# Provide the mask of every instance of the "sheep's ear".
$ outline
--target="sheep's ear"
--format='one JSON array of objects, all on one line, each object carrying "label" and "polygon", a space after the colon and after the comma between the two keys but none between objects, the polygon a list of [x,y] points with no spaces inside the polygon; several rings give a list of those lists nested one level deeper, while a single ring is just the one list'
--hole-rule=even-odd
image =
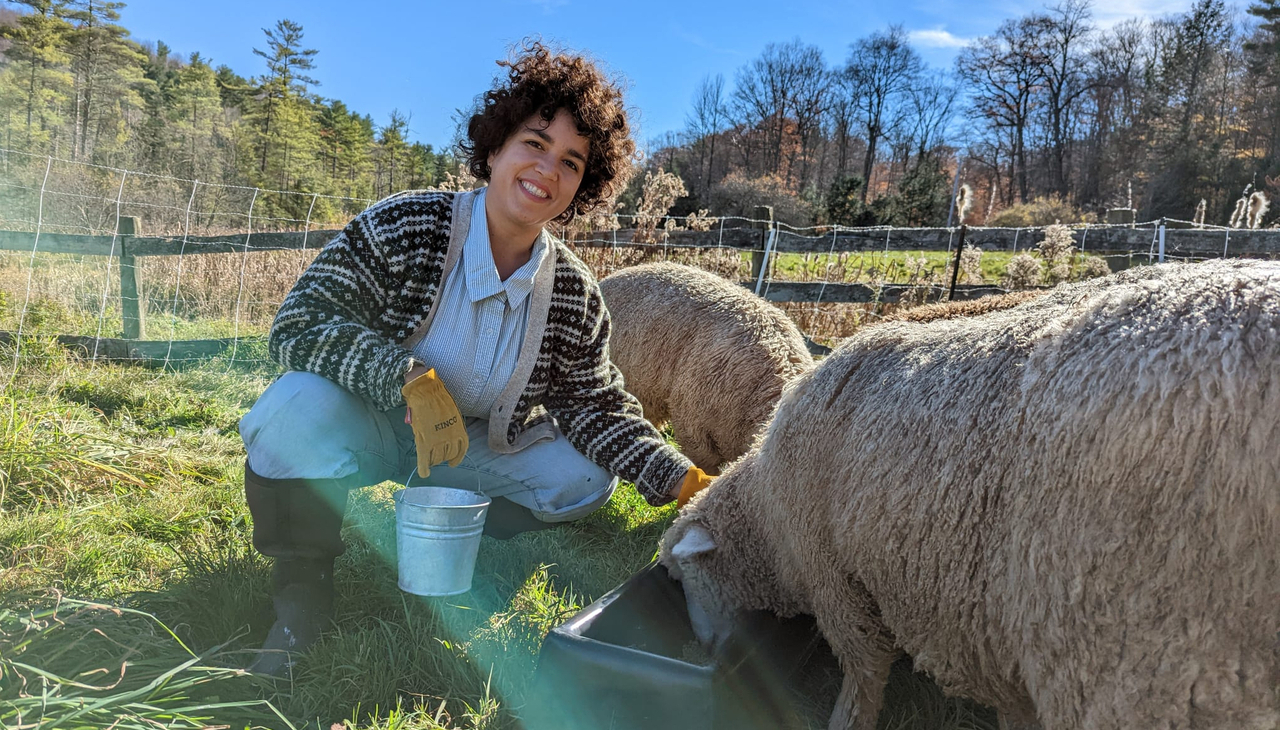
[{"label": "sheep's ear", "polygon": [[711,535],[704,527],[695,523],[689,527],[683,536],[671,549],[671,554],[676,560],[681,560],[714,550],[717,547]]},{"label": "sheep's ear", "polygon": [[714,551],[717,546],[709,531],[698,523],[692,523],[669,552],[677,565],[678,577],[683,584],[690,623],[695,635],[703,646],[710,649],[719,645],[728,634],[731,627],[723,617],[720,602],[705,570],[699,565],[698,556]]}]

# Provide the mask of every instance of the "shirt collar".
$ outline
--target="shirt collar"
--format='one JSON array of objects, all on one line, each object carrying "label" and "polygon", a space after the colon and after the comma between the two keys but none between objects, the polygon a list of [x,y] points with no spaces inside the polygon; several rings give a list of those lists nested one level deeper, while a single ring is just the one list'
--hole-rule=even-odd
[{"label": "shirt collar", "polygon": [[473,303],[504,292],[508,307],[514,309],[520,306],[533,290],[535,276],[548,250],[546,231],[540,233],[534,244],[529,261],[514,272],[505,282],[500,279],[493,258],[485,213],[485,190],[481,188],[473,204],[471,224],[464,246],[463,261],[469,298]]},{"label": "shirt collar", "polygon": [[503,285],[498,275],[491,251],[484,206],[485,192],[483,188],[476,196],[473,205],[471,223],[463,250],[463,261],[469,298],[473,303],[495,295],[503,291]]},{"label": "shirt collar", "polygon": [[539,235],[534,244],[529,261],[516,270],[503,284],[506,290],[509,308],[518,308],[533,290],[535,276],[545,258],[548,249],[546,232],[542,231]]}]

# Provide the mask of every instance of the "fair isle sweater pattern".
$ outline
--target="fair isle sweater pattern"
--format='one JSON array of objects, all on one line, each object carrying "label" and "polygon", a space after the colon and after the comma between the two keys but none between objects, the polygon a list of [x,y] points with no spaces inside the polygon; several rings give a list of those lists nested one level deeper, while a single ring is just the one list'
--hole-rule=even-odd
[{"label": "fair isle sweater pattern", "polygon": [[[269,355],[284,368],[317,373],[370,400],[384,411],[404,403],[400,388],[414,356],[404,343],[415,334],[440,292],[451,237],[455,194],[411,191],[382,200],[358,215],[322,249],[283,301],[269,334]],[[514,408],[497,406],[490,426],[505,427],[505,446],[509,448],[538,431],[545,432],[552,417],[572,444],[595,464],[633,483],[649,504],[665,504],[691,464],[644,419],[638,401],[624,389],[622,376],[608,358],[609,317],[598,287],[588,268],[559,241],[549,236],[555,269],[549,308],[535,361]],[[539,319],[531,311],[530,328]]]}]

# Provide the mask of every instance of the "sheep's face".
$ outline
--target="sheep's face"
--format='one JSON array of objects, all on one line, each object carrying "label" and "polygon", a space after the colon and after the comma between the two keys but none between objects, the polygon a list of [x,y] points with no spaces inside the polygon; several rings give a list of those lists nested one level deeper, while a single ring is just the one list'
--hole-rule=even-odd
[{"label": "sheep's face", "polygon": [[736,608],[727,600],[723,588],[713,576],[716,568],[717,546],[711,532],[698,519],[683,515],[664,537],[660,560],[667,568],[670,575],[682,583],[692,627],[698,639],[706,648],[713,649],[722,643],[729,633]]},{"label": "sheep's face", "polygon": [[662,538],[659,560],[673,577],[682,583],[691,620],[696,634],[705,647],[714,649],[726,638],[738,613],[744,610],[786,610],[789,605],[782,597],[771,558],[770,541],[762,534],[757,511],[748,507],[750,496],[759,488],[757,456],[752,451],[732,464],[706,489],[694,496]]}]

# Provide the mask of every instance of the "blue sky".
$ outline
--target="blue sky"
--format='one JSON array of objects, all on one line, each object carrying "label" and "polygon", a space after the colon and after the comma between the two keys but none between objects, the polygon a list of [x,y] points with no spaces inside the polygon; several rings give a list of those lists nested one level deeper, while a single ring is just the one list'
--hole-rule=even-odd
[{"label": "blue sky", "polygon": [[[453,129],[452,113],[489,87],[497,68],[494,63],[514,43],[531,33],[588,52],[629,81],[628,103],[638,111],[638,139],[646,141],[681,128],[694,90],[702,76],[722,73],[731,87],[735,70],[760,54],[767,44],[795,39],[821,47],[829,64],[847,59],[850,42],[896,22],[911,32],[915,45],[930,65],[949,67],[959,46],[968,38],[990,33],[1001,21],[1043,7],[1039,1],[1011,0],[978,3],[949,0],[896,0],[888,2],[805,2],[785,3],[750,0],[708,3],[653,0],[644,3],[590,2],[586,0],[459,0],[439,1],[381,0],[359,9],[352,2],[252,0],[129,0],[121,21],[139,41],[163,41],[183,56],[195,51],[246,76],[262,73],[264,65],[251,49],[267,47],[262,29],[285,17],[303,25],[307,47],[318,49],[313,76],[322,82],[316,91],[384,124],[393,108],[411,115],[411,138],[441,147],[449,142]],[[1097,22],[1107,26],[1128,17],[1185,11],[1191,0],[1116,0],[1094,4]]]}]

